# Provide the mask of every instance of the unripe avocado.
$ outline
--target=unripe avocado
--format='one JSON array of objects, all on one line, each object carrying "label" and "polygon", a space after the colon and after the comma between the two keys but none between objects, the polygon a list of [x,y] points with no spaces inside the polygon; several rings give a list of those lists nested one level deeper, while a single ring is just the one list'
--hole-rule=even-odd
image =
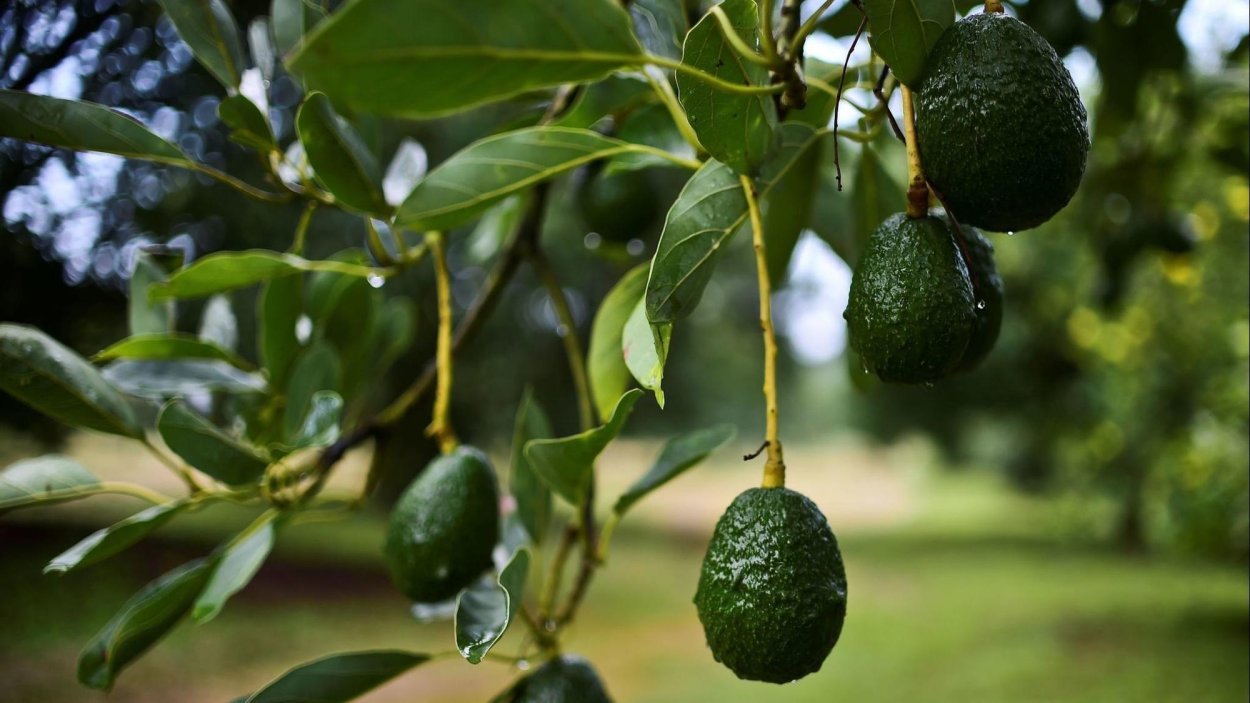
[{"label": "unripe avocado", "polygon": [[867,369],[886,382],[917,383],[933,381],[948,375],[957,367],[968,346],[978,316],[968,271],[946,220],[931,216],[913,219],[900,212],[888,218],[873,232],[853,275],[847,311],[851,345]]},{"label": "unripe avocado", "polygon": [[550,660],[531,674],[520,681],[504,699],[510,703],[612,703],[595,671],[585,659],[570,655],[564,655]]},{"label": "unripe avocado", "polygon": [[752,488],[738,495],[719,520],[705,557],[694,602],[712,655],[741,678],[781,684],[818,671],[840,636],[846,615],[847,581],[836,539],[821,511],[804,495],[785,488]]},{"label": "unripe avocado", "polygon": [[966,255],[965,262],[968,267],[976,301],[975,306],[975,319],[968,345],[959,364],[959,370],[969,370],[981,362],[994,347],[1000,332],[1004,300],[1004,287],[993,257],[995,247],[978,229],[964,225],[961,229]]},{"label": "unripe avocado", "polygon": [[586,173],[577,190],[578,209],[587,226],[607,240],[624,243],[632,239],[644,237],[659,214],[657,193],[645,171],[633,170],[606,173],[600,168],[596,167]]},{"label": "unripe avocado", "polygon": [[476,449],[462,446],[450,454],[436,458],[413,480],[392,509],[384,551],[392,580],[402,593],[416,602],[436,602],[451,598],[492,565],[492,551],[498,536],[498,489],[495,476],[486,456]]},{"label": "unripe avocado", "polygon": [[918,144],[927,178],[960,222],[994,231],[1020,231],[1043,224],[1066,205],[1079,187],[1090,145],[1086,112],[1071,76],[1051,46],[1027,25],[1004,14],[982,13],[959,20],[942,35],[931,52],[915,101]]}]

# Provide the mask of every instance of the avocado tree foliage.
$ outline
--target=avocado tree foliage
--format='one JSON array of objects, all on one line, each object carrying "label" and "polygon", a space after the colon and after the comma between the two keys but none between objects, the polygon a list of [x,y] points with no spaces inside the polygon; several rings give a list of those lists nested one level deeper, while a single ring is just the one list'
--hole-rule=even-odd
[{"label": "avocado tree foliage", "polygon": [[[304,520],[357,509],[377,486],[373,470],[350,502],[320,495],[347,450],[387,432],[434,394],[428,433],[443,452],[410,485],[392,511],[384,550],[397,588],[416,602],[455,601],[455,650],[470,663],[546,661],[505,691],[498,700],[606,700],[608,695],[587,662],[562,653],[562,637],[607,555],[615,527],[634,504],[732,439],[733,428],[720,426],[672,437],[651,467],[602,516],[597,508],[595,459],[625,426],[647,389],[662,408],[665,364],[682,322],[699,304],[725,246],[740,229],[750,231],[758,279],[766,421],[764,485],[741,494],[716,528],[695,598],[713,655],[742,677],[781,683],[818,670],[842,632],[847,585],[836,540],[815,504],[784,486],[770,294],[814,208],[821,163],[832,150],[840,182],[839,140],[861,145],[855,181],[867,180],[875,219],[832,239],[843,259],[859,263],[848,316],[860,361],[886,381],[927,382],[976,364],[995,343],[1002,293],[987,240],[957,220],[992,228],[1016,215],[1026,228],[1048,218],[1072,197],[1088,147],[1083,108],[1052,48],[991,0],[984,15],[959,21],[952,0],[864,0],[852,4],[874,50],[865,65],[835,67],[804,59],[804,42],[825,21],[830,0],[802,18],[798,0],[732,0],[693,9],[680,0],[353,0],[330,12],[300,0],[273,0],[271,15],[242,33],[224,0],[162,0],[169,19],[199,62],[226,90],[217,112],[236,143],[255,152],[268,176],[259,184],[200,162],[138,120],[100,104],[0,90],[0,136],[76,150],[103,152],[190,170],[262,202],[303,204],[288,250],[223,251],[172,265],[155,251],[140,255],[131,279],[130,336],[85,360],[36,328],[0,324],[0,388],[67,425],[128,437],[160,458],[187,486],[184,497],[163,496],[143,486],[101,480],[70,458],[47,456],[18,462],[0,474],[0,511],[113,493],[144,500],[152,506],[85,539],[51,561],[46,571],[64,573],[107,559],[177,517],[224,502],[256,507],[255,521],[209,554],[163,575],[133,596],[83,649],[79,681],[101,690],[185,617],[207,622],[254,576],[281,535]],[[559,320],[581,431],[558,437],[532,395],[520,399],[509,470],[497,473],[484,453],[462,444],[449,412],[455,358],[522,265],[536,273]],[[553,181],[575,178],[607,237],[626,240],[639,212],[613,212],[616,188],[649,169],[681,169],[690,175],[668,211],[653,259],[623,275],[599,308],[584,352],[568,299],[540,240]],[[512,99],[542,103],[530,117],[474,141],[426,173],[410,173],[401,194],[382,184],[393,172],[361,135],[372,117],[425,120]],[[440,654],[379,650],[339,653],[292,669],[241,701],[348,700]],[[380,294],[381,284],[430,263],[438,312],[436,354],[398,394],[377,381],[413,343],[414,302]],[[502,228],[493,271],[459,320],[455,320],[447,243],[479,220]],[[1029,161],[1038,134],[1054,136],[1044,108],[1023,116],[992,88],[1015,68],[1040,74],[1032,88],[1065,109],[1059,163]],[[365,223],[363,245],[320,260],[305,256],[309,222],[324,210],[342,210]],[[295,75],[306,89],[290,143],[280,142],[254,85],[281,71]],[[943,56],[980,51],[976,100],[1003,116],[987,120],[942,111],[967,90],[959,59],[943,75],[928,64],[934,47]],[[906,140],[908,160],[907,211],[887,218],[902,195],[871,148],[889,126]],[[228,296],[251,286],[259,289],[255,352],[236,350]],[[958,154],[965,148],[988,150],[938,192],[925,177],[921,153]],[[175,331],[173,313],[183,301],[208,298],[198,336]],[[492,650],[509,628],[525,628],[523,651],[508,657]],[[1025,214],[1021,195],[1044,185],[1063,191]],[[969,145],[939,144],[948,121],[966,129]],[[875,106],[842,99],[848,87],[873,91]],[[842,105],[859,113],[857,130],[837,127]],[[890,112],[893,93],[902,93],[903,130]],[[953,205],[945,215],[929,214],[939,199]]]}]

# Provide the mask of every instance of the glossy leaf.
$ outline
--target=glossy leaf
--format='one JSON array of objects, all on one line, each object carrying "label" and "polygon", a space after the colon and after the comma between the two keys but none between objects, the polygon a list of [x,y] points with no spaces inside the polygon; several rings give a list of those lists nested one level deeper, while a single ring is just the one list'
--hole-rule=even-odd
[{"label": "glossy leaf", "polygon": [[217,616],[228,599],[247,585],[267,558],[273,546],[276,532],[275,519],[277,513],[266,513],[254,525],[227,544],[218,559],[209,580],[193,606],[192,616],[198,623],[204,623]]},{"label": "glossy leaf", "polygon": [[231,437],[193,410],[183,400],[173,400],[164,406],[157,421],[157,429],[167,446],[190,465],[217,480],[229,485],[243,485],[256,482],[264,472],[269,463],[256,449],[245,445]]},{"label": "glossy leaf", "polygon": [[688,25],[684,0],[633,0],[628,6],[634,32],[643,47],[650,53],[673,59],[681,59],[683,38],[687,35]]},{"label": "glossy leaf", "polygon": [[[553,120],[552,126],[575,128],[590,128],[606,116],[628,112],[655,99],[652,86],[639,75],[610,75],[602,80],[589,85],[579,92],[575,101],[568,109]],[[631,5],[631,9],[637,5]]]},{"label": "glossy leaf", "polygon": [[162,5],[179,35],[188,46],[198,61],[227,88],[236,88],[246,67],[238,26],[225,0],[161,0]]},{"label": "glossy leaf", "polygon": [[12,509],[41,505],[47,505],[93,495],[100,484],[98,478],[74,460],[58,455],[46,455],[16,462],[0,472],[0,515]]},{"label": "glossy leaf", "polygon": [[276,49],[283,55],[289,54],[304,38],[309,31],[328,14],[322,0],[273,0],[270,13]]},{"label": "glossy leaf", "polygon": [[192,162],[178,147],[147,129],[142,123],[126,115],[99,104],[37,95],[19,91],[0,89],[0,136],[62,147],[78,151],[95,151],[188,167]]},{"label": "glossy leaf", "polygon": [[99,352],[92,359],[96,361],[109,361],[119,359],[141,360],[148,361],[186,359],[215,360],[226,362],[245,371],[253,368],[251,364],[232,352],[214,343],[180,333],[170,334],[150,334],[135,336],[122,340]]},{"label": "glossy leaf", "polygon": [[806,125],[786,123],[778,131],[782,150],[799,147],[803,149],[784,176],[771,184],[768,195],[761,204],[765,236],[765,250],[770,278],[776,285],[783,281],[795,246],[809,219],[819,181],[819,169],[822,152],[818,139],[809,143],[816,131]]},{"label": "glossy leaf", "polygon": [[[778,119],[772,95],[740,95],[722,91],[697,78],[678,72],[676,78],[679,100],[700,142],[711,156],[740,173],[752,175],[765,160],[773,143],[772,131]],[[736,85],[766,85],[769,79],[767,69],[742,58],[728,43],[716,18],[708,13],[691,29],[684,42],[682,62]],[[756,4],[753,0],[726,0],[719,5],[738,34],[753,45],[758,23]]]},{"label": "glossy leaf", "polygon": [[364,112],[405,117],[426,117],[459,111],[530,90],[572,82],[592,81],[624,66],[638,63],[641,50],[631,32],[628,17],[616,0],[503,0],[459,2],[448,0],[358,0],[343,7],[309,35],[288,64],[314,88],[328,92],[345,105]]},{"label": "glossy leaf", "polygon": [[621,515],[648,494],[699,463],[735,437],[736,429],[731,425],[719,425],[711,428],[690,432],[671,438],[665,445],[649,471],[625,491],[616,502],[613,509],[616,514]]},{"label": "glossy leaf", "polygon": [[623,329],[621,344],[621,353],[628,371],[642,387],[653,392],[660,407],[664,407],[665,400],[662,385],[672,330],[672,323],[668,322],[652,325],[646,318],[645,300],[639,298]]},{"label": "glossy leaf", "polygon": [[309,346],[300,356],[293,367],[290,381],[288,385],[284,425],[284,435],[292,439],[299,435],[314,398],[319,391],[338,391],[342,376],[342,366],[338,355],[333,346],[325,342],[318,341]]},{"label": "glossy leaf", "polygon": [[479,581],[463,590],[458,598],[455,619],[455,636],[457,648],[463,657],[472,664],[478,664],[505,633],[521,602],[530,563],[530,553],[528,549],[522,548],[515,553],[499,573],[496,582]]},{"label": "glossy leaf", "polygon": [[622,339],[626,322],[637,307],[645,291],[648,269],[647,265],[639,265],[624,275],[603,299],[596,314],[590,336],[587,359],[587,370],[592,394],[599,416],[606,417],[612,412],[617,400],[627,388],[630,376],[622,350]]},{"label": "glossy leaf", "polygon": [[259,107],[244,95],[237,94],[225,97],[218,106],[218,115],[222,122],[231,129],[229,137],[232,141],[266,154],[278,148],[268,119]]},{"label": "glossy leaf", "polygon": [[324,447],[334,443],[339,437],[344,403],[342,397],[334,391],[324,390],[314,393],[308,404],[308,409],[298,430],[292,438],[293,448]]},{"label": "glossy leaf", "polygon": [[144,653],[185,616],[205,584],[210,573],[210,563],[198,559],[169,572],[146,586],[123,605],[121,609],[88,644],[80,656],[78,664],[78,680],[88,687],[101,690],[109,690],[119,672]]},{"label": "glossy leaf", "polygon": [[312,261],[290,254],[258,249],[254,250],[221,252],[208,255],[172,275],[167,282],[153,286],[150,296],[155,299],[178,298],[195,298],[253,285],[306,271],[328,271],[363,277],[377,274],[376,270],[366,266],[338,261]]},{"label": "glossy leaf", "polygon": [[525,453],[538,476],[542,478],[552,490],[573,505],[579,505],[583,499],[593,473],[594,461],[603,450],[620,432],[643,391],[634,388],[621,396],[610,418],[605,424],[578,434],[562,438],[532,440],[525,445]]},{"label": "glossy leaf", "polygon": [[142,437],[143,431],[133,411],[123,396],[87,361],[38,329],[14,324],[0,324],[0,389],[42,413],[68,425],[136,438]]},{"label": "glossy leaf", "polygon": [[44,573],[65,573],[77,568],[90,565],[113,556],[141,540],[190,506],[190,502],[186,498],[150,507],[123,520],[93,533],[50,561],[44,568]]},{"label": "glossy leaf", "polygon": [[869,36],[873,49],[890,66],[891,70],[902,83],[912,88],[916,87],[923,74],[929,52],[942,33],[955,22],[955,10],[953,0],[863,0],[868,17]]},{"label": "glossy leaf", "polygon": [[416,666],[429,660],[430,656],[397,650],[373,650],[334,654],[292,668],[257,692],[242,699],[243,703],[344,703],[364,694]]},{"label": "glossy leaf", "polygon": [[169,333],[173,328],[174,305],[172,301],[152,302],[147,294],[152,285],[166,280],[166,274],[147,252],[139,251],[136,256],[128,287],[128,327],[131,335],[164,334]]},{"label": "glossy leaf", "polygon": [[267,391],[265,380],[259,375],[246,372],[220,361],[206,360],[138,361],[123,360],[114,362],[103,370],[102,375],[117,388],[132,396],[160,400],[199,392],[260,393]]},{"label": "glossy leaf", "polygon": [[296,334],[296,327],[303,310],[303,276],[285,276],[269,281],[262,285],[257,305],[257,342],[260,361],[268,373],[269,383],[277,390],[285,389],[288,371],[301,346]]},{"label": "glossy leaf", "polygon": [[552,431],[547,417],[533,396],[532,390],[527,388],[522,397],[518,410],[513,433],[509,489],[516,502],[516,513],[533,544],[541,544],[551,519],[552,502],[550,490],[538,476],[524,450],[526,444],[531,440],[551,438]]},{"label": "glossy leaf", "polygon": [[390,210],[382,190],[382,173],[376,159],[353,128],[336,113],[329,99],[322,93],[314,92],[307,97],[297,113],[296,126],[307,157],[316,179],[341,203],[361,212],[384,214]]},{"label": "glossy leaf", "polygon": [[[647,145],[668,153],[685,158],[695,159],[695,151],[678,129],[667,109],[657,103],[651,103],[630,112],[621,122],[616,132],[617,138],[630,143]],[[601,175],[606,177],[620,171],[673,166],[670,161],[653,153],[637,151],[620,154],[609,159]]]},{"label": "glossy leaf", "polygon": [[634,150],[633,146],[589,130],[558,127],[534,127],[487,137],[468,146],[434,169],[413,191],[398,211],[397,225],[414,230],[445,230],[466,223],[495,203],[517,192],[543,182],[586,163]]}]

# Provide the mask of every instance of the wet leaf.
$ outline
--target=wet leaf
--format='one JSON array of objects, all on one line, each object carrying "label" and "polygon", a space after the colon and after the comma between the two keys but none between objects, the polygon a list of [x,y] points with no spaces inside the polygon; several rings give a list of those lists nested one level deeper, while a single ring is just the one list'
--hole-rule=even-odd
[{"label": "wet leaf", "polygon": [[98,530],[49,562],[44,569],[44,573],[63,573],[98,562],[113,556],[141,540],[190,506],[190,500],[182,499],[148,508],[108,527]]},{"label": "wet leaf", "polygon": [[525,446],[525,453],[538,476],[542,478],[552,490],[573,505],[580,505],[592,476],[595,460],[603,450],[621,431],[642,391],[635,388],[621,396],[609,420],[603,425],[572,436],[555,439],[539,439],[528,442]]},{"label": "wet leaf", "polygon": [[385,215],[390,209],[382,189],[382,172],[376,159],[350,124],[336,113],[329,99],[323,93],[313,92],[307,97],[297,113],[296,127],[316,180],[321,184],[341,203],[357,211]]},{"label": "wet leaf", "polygon": [[457,648],[463,657],[472,664],[478,664],[505,633],[522,601],[522,596],[530,565],[530,551],[522,547],[515,553],[499,573],[495,582],[479,581],[463,590],[458,598],[455,619],[455,635]]},{"label": "wet leaf", "polygon": [[193,467],[223,483],[233,486],[255,483],[264,472],[270,462],[258,450],[232,438],[193,410],[183,400],[172,400],[164,406],[157,421],[157,428],[165,444],[176,454]]},{"label": "wet leaf", "polygon": [[57,455],[46,455],[12,463],[0,473],[0,515],[12,509],[51,504],[93,495],[100,486],[99,479],[81,465],[69,458]]}]

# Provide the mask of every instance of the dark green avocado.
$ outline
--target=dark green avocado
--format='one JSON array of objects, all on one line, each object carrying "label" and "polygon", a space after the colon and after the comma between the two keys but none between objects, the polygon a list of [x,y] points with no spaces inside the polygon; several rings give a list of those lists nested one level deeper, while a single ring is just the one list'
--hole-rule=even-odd
[{"label": "dark green avocado", "polygon": [[1086,110],[1068,71],[1050,45],[1026,24],[1004,14],[982,13],[958,21],[942,35],[931,52],[915,101],[918,142],[926,177],[961,223],[996,231],[1021,231],[1044,223],[1067,204],[1080,184],[1090,146]]},{"label": "dark green avocado", "polygon": [[821,511],[804,495],[785,488],[752,488],[740,494],[720,518],[706,554],[694,602],[712,655],[740,678],[782,684],[818,671],[840,636],[847,608],[847,581],[836,539]]},{"label": "dark green avocado", "polygon": [[885,382],[919,383],[937,380],[954,371],[965,354],[978,315],[968,272],[947,220],[931,216],[913,219],[900,212],[888,218],[874,231],[854,272],[846,314],[852,346],[866,368]]},{"label": "dark green avocado", "polygon": [[385,555],[393,582],[404,595],[416,602],[436,602],[451,598],[492,565],[492,551],[498,536],[498,488],[494,473],[486,456],[476,449],[462,446],[450,454],[434,459],[408,487],[392,509],[385,546]]},{"label": "dark green avocado", "polygon": [[588,228],[610,241],[624,243],[636,238],[643,238],[650,230],[659,213],[657,193],[646,172],[639,170],[629,170],[607,173],[597,166],[587,172],[576,192],[578,209]]},{"label": "dark green avocado", "polygon": [[962,226],[965,260],[973,287],[975,302],[975,319],[968,345],[958,366],[960,370],[970,370],[982,361],[994,347],[1000,332],[1004,301],[1004,285],[995,265],[993,245],[977,228]]},{"label": "dark green avocado", "polygon": [[550,660],[520,682],[502,699],[510,703],[612,703],[595,671],[585,659],[571,655],[564,655]]}]

